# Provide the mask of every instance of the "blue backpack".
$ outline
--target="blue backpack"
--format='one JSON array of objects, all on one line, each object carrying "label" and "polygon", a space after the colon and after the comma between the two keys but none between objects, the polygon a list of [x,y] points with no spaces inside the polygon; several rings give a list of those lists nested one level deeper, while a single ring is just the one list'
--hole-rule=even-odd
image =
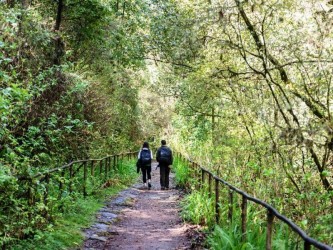
[{"label": "blue backpack", "polygon": [[160,163],[171,164],[171,154],[172,154],[170,149],[166,147],[161,147],[160,150],[159,161]]},{"label": "blue backpack", "polygon": [[140,156],[141,167],[142,166],[150,166],[151,164],[151,151],[149,150],[142,150]]}]

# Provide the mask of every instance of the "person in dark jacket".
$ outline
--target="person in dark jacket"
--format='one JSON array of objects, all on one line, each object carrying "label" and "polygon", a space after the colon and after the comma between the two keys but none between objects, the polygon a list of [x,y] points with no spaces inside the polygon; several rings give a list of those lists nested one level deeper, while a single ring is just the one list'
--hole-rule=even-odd
[{"label": "person in dark jacket", "polygon": [[149,149],[149,145],[148,142],[144,142],[142,148],[139,153],[138,156],[138,164],[141,170],[142,174],[143,182],[145,187],[147,187],[147,178],[148,180],[148,189],[152,188],[151,187],[151,164],[153,157],[152,151]]},{"label": "person in dark jacket", "polygon": [[156,159],[159,164],[160,170],[160,180],[161,190],[169,189],[169,182],[170,166],[171,166],[173,162],[173,158],[172,151],[169,147],[166,146],[166,141],[164,140],[161,141],[161,146],[157,151],[156,155]]}]

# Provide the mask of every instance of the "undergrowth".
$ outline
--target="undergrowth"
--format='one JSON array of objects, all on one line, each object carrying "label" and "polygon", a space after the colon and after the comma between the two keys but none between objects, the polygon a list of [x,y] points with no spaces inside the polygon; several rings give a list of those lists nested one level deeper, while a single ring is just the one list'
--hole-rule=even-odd
[{"label": "undergrowth", "polygon": [[175,173],[175,182],[178,187],[185,189],[190,188],[192,179],[190,177],[191,173],[190,168],[186,167],[185,162],[183,162],[180,158],[176,157],[175,158],[173,164],[172,171],[176,172]]},{"label": "undergrowth", "polygon": [[[201,189],[199,183],[195,181],[191,174],[190,168],[184,162],[177,160],[174,167],[176,174],[176,181],[191,192],[185,197],[181,203],[182,208],[181,215],[184,220],[202,226],[201,228],[206,232],[207,237],[205,242],[206,248],[217,250],[235,250],[266,249],[266,209],[262,208],[255,204],[249,203],[247,207],[247,223],[246,242],[242,241],[240,197],[234,195],[232,207],[233,215],[232,219],[228,217],[229,210],[228,201],[225,197],[228,197],[228,190],[221,188],[220,193],[221,200],[219,206],[220,220],[216,224],[215,209],[215,198],[214,194],[210,195],[206,183]],[[303,243],[285,224],[275,221],[274,226],[274,230],[272,240],[272,248],[280,250],[288,249],[298,249]]]},{"label": "undergrowth", "polygon": [[[206,240],[207,245],[209,249],[218,250],[241,250],[245,249],[248,250],[253,249],[260,250],[266,248],[266,231],[262,229],[260,225],[249,222],[247,227],[252,228],[247,231],[247,241],[245,242],[242,241],[242,235],[241,231],[240,226],[233,222],[232,225],[216,225],[209,235]],[[302,245],[301,241],[291,240],[291,234],[288,228],[284,225],[278,225],[274,231],[274,236],[272,240],[272,249],[281,250],[286,250],[299,249]]]},{"label": "undergrowth", "polygon": [[214,225],[215,214],[214,209],[214,201],[212,197],[209,197],[208,193],[202,192],[201,191],[193,190],[192,193],[184,198],[181,203],[182,209],[181,215],[183,219],[199,225],[206,226],[210,227]]},{"label": "undergrowth", "polygon": [[104,182],[109,184],[101,186],[91,195],[85,198],[77,198],[71,202],[66,203],[66,208],[64,213],[58,213],[53,222],[49,224],[46,230],[36,232],[33,238],[24,240],[18,241],[13,245],[9,247],[9,249],[18,250],[26,250],[35,249],[39,250],[60,249],[77,249],[82,245],[84,238],[82,231],[83,229],[89,227],[94,222],[97,211],[105,205],[104,202],[135,181],[137,175],[134,161],[125,161],[119,165],[116,174],[106,182]]}]

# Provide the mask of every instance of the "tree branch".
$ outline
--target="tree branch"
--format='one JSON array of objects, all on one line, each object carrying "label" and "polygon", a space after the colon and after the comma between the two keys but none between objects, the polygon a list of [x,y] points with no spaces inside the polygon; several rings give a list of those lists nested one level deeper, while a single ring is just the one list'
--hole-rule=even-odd
[{"label": "tree branch", "polygon": [[168,61],[163,60],[154,58],[150,58],[146,57],[142,59],[151,60],[155,62],[160,62],[168,64],[170,64],[183,67],[190,69],[193,69],[193,67],[189,65],[185,64],[179,63]]}]

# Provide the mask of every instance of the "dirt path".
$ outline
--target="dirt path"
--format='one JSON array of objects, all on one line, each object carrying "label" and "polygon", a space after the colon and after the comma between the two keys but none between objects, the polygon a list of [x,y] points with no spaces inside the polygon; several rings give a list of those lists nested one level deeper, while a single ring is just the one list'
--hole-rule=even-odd
[{"label": "dirt path", "polygon": [[122,192],[114,199],[108,202],[104,208],[100,210],[97,216],[97,222],[90,228],[85,231],[86,239],[83,249],[103,249],[142,250],[151,249],[159,250],[182,249],[198,249],[193,247],[187,233],[190,227],[183,223],[179,216],[179,210],[180,192],[174,188],[173,179],[173,174],[170,175],[170,190],[160,190],[159,179],[159,169],[155,170],[156,164],[152,165],[152,187],[150,191],[144,188],[142,184],[141,177],[139,182],[130,188]]}]

